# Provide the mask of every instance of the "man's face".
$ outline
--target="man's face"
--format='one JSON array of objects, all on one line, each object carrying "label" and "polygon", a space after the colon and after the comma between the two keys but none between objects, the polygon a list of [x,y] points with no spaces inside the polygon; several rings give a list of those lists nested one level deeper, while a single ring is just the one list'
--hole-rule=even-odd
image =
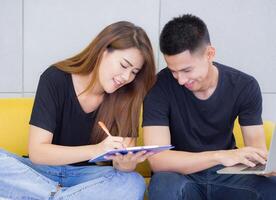
[{"label": "man's face", "polygon": [[172,73],[173,77],[177,80],[180,85],[185,87],[191,91],[196,92],[204,90],[206,86],[205,87],[206,80],[208,77],[208,75],[210,67],[210,57],[208,57],[207,47],[205,50],[191,54],[189,50],[187,50],[181,53],[174,55],[164,55],[164,57],[168,66],[168,67]]}]

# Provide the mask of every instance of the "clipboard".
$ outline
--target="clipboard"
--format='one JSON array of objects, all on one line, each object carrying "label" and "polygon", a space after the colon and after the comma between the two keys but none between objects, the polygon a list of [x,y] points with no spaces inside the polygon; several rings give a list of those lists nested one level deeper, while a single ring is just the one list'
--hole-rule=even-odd
[{"label": "clipboard", "polygon": [[115,153],[121,153],[119,154],[126,155],[128,152],[137,153],[141,151],[144,151],[158,153],[162,151],[167,150],[174,148],[174,146],[170,145],[159,146],[155,145],[153,146],[141,146],[129,147],[125,149],[117,149],[108,151],[105,153],[99,155],[94,158],[91,159],[87,162],[91,162],[93,163],[97,162],[110,161],[104,157],[107,157],[113,155],[117,154]]}]

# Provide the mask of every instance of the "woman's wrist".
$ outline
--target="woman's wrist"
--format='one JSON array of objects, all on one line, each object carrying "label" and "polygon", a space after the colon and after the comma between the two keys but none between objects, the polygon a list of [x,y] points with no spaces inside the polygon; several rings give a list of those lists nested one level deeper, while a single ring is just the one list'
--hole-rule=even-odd
[{"label": "woman's wrist", "polygon": [[113,161],[113,167],[121,171],[128,172],[134,171],[136,167],[136,164],[131,166],[127,165],[123,166],[125,165],[121,163],[121,165],[119,162],[115,161]]}]

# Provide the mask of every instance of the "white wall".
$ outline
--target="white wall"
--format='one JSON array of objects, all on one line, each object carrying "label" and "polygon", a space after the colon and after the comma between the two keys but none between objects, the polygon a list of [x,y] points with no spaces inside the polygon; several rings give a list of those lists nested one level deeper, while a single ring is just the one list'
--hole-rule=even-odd
[{"label": "white wall", "polygon": [[227,1],[215,0],[204,1],[200,0],[142,0],[136,1],[132,0],[57,0],[0,0],[0,83],[0,97],[34,96],[39,76],[50,64],[79,52],[85,47],[102,28],[111,23],[121,20],[128,20],[144,28],[148,34],[153,44],[158,68],[161,69],[165,67],[164,61],[158,49],[158,40],[160,31],[166,22],[176,16],[186,13],[192,13],[202,18],[208,26],[212,42],[217,50],[217,61],[236,68],[254,76],[259,82],[262,90],[264,102],[263,118],[276,121],[276,85],[273,81],[276,74],[276,20],[276,1],[268,0],[246,0],[242,1],[236,0]]}]

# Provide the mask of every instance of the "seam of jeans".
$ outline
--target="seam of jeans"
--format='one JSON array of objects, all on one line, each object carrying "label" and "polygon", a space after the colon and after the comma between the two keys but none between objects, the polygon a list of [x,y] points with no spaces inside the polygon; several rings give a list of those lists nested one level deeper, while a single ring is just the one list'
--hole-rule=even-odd
[{"label": "seam of jeans", "polygon": [[[93,171],[83,171],[83,169],[88,168],[95,167],[95,166],[86,166],[82,167],[84,166],[81,167],[82,169],[78,170],[79,167],[78,166],[74,166],[75,168],[73,172],[71,170],[67,170],[66,168],[66,177],[82,176],[85,175],[83,176],[87,175],[96,174],[100,172],[97,169]],[[103,166],[96,166],[99,167],[99,168]]]},{"label": "seam of jeans", "polygon": [[239,190],[246,190],[251,192],[255,194],[256,194],[257,198],[261,197],[260,196],[260,193],[259,195],[258,191],[248,187],[237,187],[225,184],[219,184],[209,183],[210,185],[219,186],[226,187]]},{"label": "seam of jeans", "polygon": [[[21,192],[23,195],[18,195],[18,192],[17,195],[14,195],[14,193],[7,193],[7,190],[4,197],[5,199],[6,200],[12,200],[17,199],[32,200],[41,200],[41,198],[37,197],[36,198],[34,193],[34,196],[24,196],[26,195]],[[2,200],[1,197],[3,197],[4,196],[0,196],[0,199],[1,200]],[[9,186],[12,187],[14,186]]]},{"label": "seam of jeans", "polygon": [[[192,181],[187,181],[187,183],[186,181],[184,185],[191,184],[194,185],[207,185],[208,187],[208,184],[207,183],[199,182],[201,183]],[[184,197],[183,192],[183,188],[181,192],[181,197],[183,198]],[[207,191],[206,194],[207,196]],[[184,186],[184,187],[185,187],[186,186]]]},{"label": "seam of jeans", "polygon": [[[84,190],[88,188],[92,187],[98,184],[100,184],[112,178],[115,174],[114,173],[112,174],[103,176],[96,179],[92,179],[95,180],[99,179],[99,181],[92,184],[90,184],[81,188],[78,190],[65,196],[58,197],[57,199],[59,200],[66,199],[70,197],[74,196],[78,193],[79,193]],[[59,194],[63,193],[62,192],[62,189],[60,192],[61,193],[56,193]],[[55,197],[54,199],[56,199]]]},{"label": "seam of jeans", "polygon": [[[42,173],[54,176],[61,176],[61,170],[57,167],[59,166],[51,166],[45,165],[45,166],[41,167],[40,166],[40,165],[33,164],[34,166],[33,165],[34,170],[40,172],[38,173]],[[53,170],[49,169],[48,168],[49,168],[51,167],[55,168]],[[46,168],[44,167],[46,166],[47,168]]]},{"label": "seam of jeans", "polygon": [[6,159],[4,158],[9,157],[7,154],[3,153],[0,152],[0,159]]},{"label": "seam of jeans", "polygon": [[59,184],[57,183],[56,182],[51,180],[51,181],[49,180],[41,174],[35,170],[31,167],[27,165],[26,165],[20,161],[13,157],[9,156],[7,156],[7,159],[10,159],[16,162],[16,163],[22,167],[26,168],[28,170],[32,171],[32,173],[34,173],[37,177],[41,178],[41,179],[49,184],[54,183]]}]

